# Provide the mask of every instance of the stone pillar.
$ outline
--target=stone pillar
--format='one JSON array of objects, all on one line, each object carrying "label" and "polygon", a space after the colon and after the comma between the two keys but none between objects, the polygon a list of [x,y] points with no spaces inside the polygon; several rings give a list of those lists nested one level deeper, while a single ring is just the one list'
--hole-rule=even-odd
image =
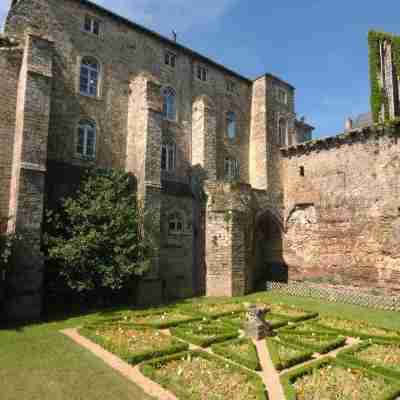
[{"label": "stone pillar", "polygon": [[137,177],[138,197],[146,211],[151,211],[152,227],[156,226],[157,249],[153,261],[151,271],[146,275],[146,279],[138,285],[138,300],[142,303],[157,302],[161,301],[162,287],[159,278],[159,252],[161,223],[160,219],[161,211],[161,155],[162,133],[162,100],[160,91],[161,86],[155,77],[149,74],[143,73],[131,80],[128,116],[128,130],[126,164],[126,170],[133,173]]},{"label": "stone pillar", "polygon": [[12,263],[13,267],[7,278],[9,297],[5,307],[7,316],[14,319],[27,319],[39,317],[41,312],[41,290],[43,279],[44,258],[40,250],[42,229],[46,170],[52,72],[52,43],[49,39],[31,34],[26,35],[24,55],[19,81],[17,101],[16,124],[9,209],[10,220],[8,230],[22,236],[14,252]]},{"label": "stone pillar", "polygon": [[192,124],[192,162],[193,166],[200,165],[206,174],[207,178],[210,182],[214,182],[217,178],[217,169],[216,154],[217,150],[216,131],[216,111],[215,106],[211,99],[206,96],[201,96],[193,102]]}]

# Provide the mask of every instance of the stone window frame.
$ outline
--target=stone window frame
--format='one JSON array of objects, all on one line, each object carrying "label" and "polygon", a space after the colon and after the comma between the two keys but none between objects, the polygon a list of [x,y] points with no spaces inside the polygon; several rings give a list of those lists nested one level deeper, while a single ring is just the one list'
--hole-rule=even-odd
[{"label": "stone window frame", "polygon": [[[209,70],[205,65],[198,63],[197,63],[195,67],[195,79],[199,81],[205,83],[209,82]],[[200,75],[199,73],[200,71]]]},{"label": "stone window frame", "polygon": [[[176,170],[176,162],[177,158],[176,143],[173,141],[168,141],[170,142],[166,142],[162,143],[161,148],[161,171],[168,172],[170,173]],[[164,162],[164,158],[165,156],[165,160]]]},{"label": "stone window frame", "polygon": [[[288,133],[289,125],[288,120],[285,116],[281,115],[279,117],[278,115],[277,135],[277,142],[280,147],[282,147],[286,146],[288,137]],[[281,121],[284,121],[285,123],[285,129],[283,133],[281,130]]]},{"label": "stone window frame", "polygon": [[[85,13],[83,16],[83,20],[81,26],[81,31],[93,37],[101,38],[103,34],[104,23],[103,20],[96,16],[90,13]],[[86,24],[88,19],[90,19],[90,25],[91,25],[89,30],[86,29]],[[97,25],[98,31],[96,34],[95,29],[96,23]]]},{"label": "stone window frame", "polygon": [[[171,236],[176,236],[185,234],[186,230],[185,228],[186,226],[186,221],[185,214],[183,211],[177,210],[173,210],[168,214],[167,221],[167,225],[168,235]],[[173,229],[171,226],[173,223]]]},{"label": "stone window frame", "polygon": [[[164,65],[165,65],[171,69],[175,69],[177,66],[177,61],[178,57],[176,53],[168,49],[167,48],[164,52]],[[171,61],[172,59],[172,63]]]},{"label": "stone window frame", "polygon": [[[85,117],[82,117],[77,121],[75,129],[74,152],[75,157],[81,160],[90,161],[95,161],[97,157],[98,139],[98,125],[94,119]],[[81,126],[87,126],[90,125],[94,128],[94,135],[93,150],[92,155],[87,155],[87,131],[85,131],[85,138],[83,146],[84,146],[83,153],[78,152],[79,139],[80,131]]]},{"label": "stone window frame", "polygon": [[[103,75],[104,65],[101,60],[97,55],[89,54],[84,54],[77,57],[76,82],[76,92],[81,96],[90,99],[95,99],[99,100],[102,98],[103,80]],[[81,71],[82,63],[85,58],[90,58],[95,59],[99,68],[98,70],[97,85],[97,95],[92,95],[88,94],[81,91]]]},{"label": "stone window frame", "polygon": [[231,79],[226,79],[226,89],[227,93],[231,94],[235,94],[236,90],[236,82]]},{"label": "stone window frame", "polygon": [[[177,120],[178,109],[177,104],[177,91],[171,86],[164,86],[161,91],[163,100],[163,108],[162,112],[163,118],[167,120],[172,122],[176,122]],[[168,98],[173,98],[174,99],[172,112],[169,108],[172,105],[168,103]]]},{"label": "stone window frame", "polygon": [[224,180],[231,181],[235,181],[240,180],[240,162],[236,158],[230,157],[225,157],[224,162]]},{"label": "stone window frame", "polygon": [[276,99],[279,103],[287,105],[288,103],[288,91],[280,86],[276,86],[276,94],[275,92]]},{"label": "stone window frame", "polygon": [[[237,139],[238,135],[238,113],[232,110],[230,110],[225,113],[226,134],[227,138],[231,141],[235,141]],[[232,122],[233,124],[234,130],[233,135],[231,134],[230,129]],[[233,118],[229,118],[230,116],[232,117],[233,115]]]}]

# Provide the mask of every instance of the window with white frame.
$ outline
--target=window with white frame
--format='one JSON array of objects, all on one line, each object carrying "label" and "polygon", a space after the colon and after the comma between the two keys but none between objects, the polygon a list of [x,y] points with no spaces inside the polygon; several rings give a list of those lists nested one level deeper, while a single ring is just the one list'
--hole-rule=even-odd
[{"label": "window with white frame", "polygon": [[98,62],[95,58],[91,57],[83,57],[81,61],[80,72],[80,93],[87,96],[97,97],[98,95],[99,76],[100,70],[100,66]]},{"label": "window with white frame", "polygon": [[85,16],[84,25],[84,31],[98,36],[100,33],[100,22],[96,19],[88,15]]},{"label": "window with white frame", "polygon": [[165,54],[165,65],[167,65],[171,67],[171,68],[175,68],[176,64],[176,55],[173,53],[169,51],[166,51]]},{"label": "window with white frame", "polygon": [[226,114],[226,115],[227,137],[228,135],[229,139],[235,139],[236,135],[236,114],[233,112],[231,111]]},{"label": "window with white frame", "polygon": [[164,88],[162,93],[163,95],[163,116],[167,119],[173,121],[177,120],[176,119],[176,93],[174,89],[170,87],[166,87],[168,88]]},{"label": "window with white frame", "polygon": [[287,104],[287,91],[282,88],[278,87],[276,89],[276,97],[278,101],[279,102],[283,104]]},{"label": "window with white frame", "polygon": [[240,168],[238,160],[230,158],[226,158],[224,167],[225,171],[225,179],[230,180],[238,180],[240,176]]},{"label": "window with white frame", "polygon": [[96,151],[96,126],[94,122],[85,120],[79,121],[78,129],[78,133],[76,149],[76,153],[80,156],[85,158],[94,159]]},{"label": "window with white frame", "polygon": [[200,81],[206,82],[208,79],[208,69],[200,65],[197,65],[197,74],[196,72],[197,79],[202,80]]},{"label": "window with white frame", "polygon": [[175,169],[176,163],[176,145],[173,143],[162,144],[161,161],[161,169],[164,171],[172,171]]},{"label": "window with white frame", "polygon": [[287,122],[285,118],[279,118],[278,127],[278,145],[280,146],[284,146],[286,145],[287,131],[287,126],[288,128]]},{"label": "window with white frame", "polygon": [[181,213],[179,212],[175,212],[170,215],[168,219],[168,233],[171,235],[176,235],[184,233],[184,219]]}]

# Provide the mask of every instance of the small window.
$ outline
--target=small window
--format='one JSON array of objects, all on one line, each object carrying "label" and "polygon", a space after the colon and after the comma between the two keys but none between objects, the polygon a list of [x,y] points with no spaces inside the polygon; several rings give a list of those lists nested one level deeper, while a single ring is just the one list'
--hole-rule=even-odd
[{"label": "small window", "polygon": [[300,166],[299,172],[300,176],[304,177],[305,175],[305,170],[304,166]]},{"label": "small window", "polygon": [[236,114],[233,112],[228,112],[227,115],[226,119],[227,127],[227,134],[229,138],[230,139],[234,139],[236,136]]},{"label": "small window", "polygon": [[168,230],[169,234],[173,235],[182,234],[184,231],[184,221],[181,214],[178,212],[171,214],[169,218],[168,219]]},{"label": "small window", "polygon": [[176,119],[176,93],[174,89],[170,87],[166,87],[168,88],[164,88],[163,93],[163,116],[167,119],[173,121],[177,120]]},{"label": "small window", "polygon": [[202,66],[197,65],[197,79],[202,80],[200,81],[206,82],[208,79],[208,69]]},{"label": "small window", "polygon": [[287,129],[287,123],[286,119],[282,118],[279,119],[278,128],[278,145],[282,147],[286,145]]},{"label": "small window", "polygon": [[78,128],[78,135],[77,140],[76,153],[81,156],[86,158],[93,159],[95,158],[96,146],[96,127],[94,123],[90,121],[80,121]]},{"label": "small window", "polygon": [[171,67],[171,68],[175,68],[176,62],[176,55],[174,53],[167,51],[165,54],[165,65],[167,65]]},{"label": "small window", "polygon": [[238,160],[229,158],[225,158],[225,179],[230,180],[228,181],[234,180],[238,180],[240,177],[240,168]]},{"label": "small window", "polygon": [[226,88],[228,93],[234,93],[235,91],[235,83],[233,81],[229,80],[226,83]]},{"label": "small window", "polygon": [[172,171],[175,169],[176,161],[176,148],[175,144],[163,144],[162,146],[161,163],[161,169],[164,171]]},{"label": "small window", "polygon": [[91,33],[98,36],[100,33],[100,25],[99,21],[90,16],[85,16],[84,26],[84,30],[89,33]]},{"label": "small window", "polygon": [[278,87],[276,92],[276,96],[278,101],[279,102],[283,104],[287,104],[287,94],[286,90],[283,89]]},{"label": "small window", "polygon": [[100,68],[97,60],[91,57],[84,57],[81,62],[80,71],[80,93],[84,95],[89,96],[96,97],[98,94],[98,90],[99,72]]}]

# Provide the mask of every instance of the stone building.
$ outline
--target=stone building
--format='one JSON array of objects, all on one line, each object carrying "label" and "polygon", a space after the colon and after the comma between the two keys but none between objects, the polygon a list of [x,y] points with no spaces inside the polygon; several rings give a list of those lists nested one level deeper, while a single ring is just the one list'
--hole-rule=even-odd
[{"label": "stone building", "polygon": [[266,280],[282,280],[331,275],[357,285],[372,284],[391,290],[398,290],[400,218],[399,189],[399,146],[393,133],[366,128],[349,131],[345,136],[310,142],[313,127],[295,115],[295,88],[271,73],[251,80],[173,41],[85,0],[13,0],[0,44],[0,213],[9,217],[8,230],[23,233],[25,239],[15,253],[14,268],[7,278],[12,294],[6,305],[6,313],[22,319],[40,313],[43,257],[40,251],[43,210],[69,192],[84,168],[90,165],[125,169],[137,176],[138,196],[156,215],[161,234],[158,253],[151,271],[138,288],[138,298],[144,302],[202,294],[222,296],[242,295]]}]

